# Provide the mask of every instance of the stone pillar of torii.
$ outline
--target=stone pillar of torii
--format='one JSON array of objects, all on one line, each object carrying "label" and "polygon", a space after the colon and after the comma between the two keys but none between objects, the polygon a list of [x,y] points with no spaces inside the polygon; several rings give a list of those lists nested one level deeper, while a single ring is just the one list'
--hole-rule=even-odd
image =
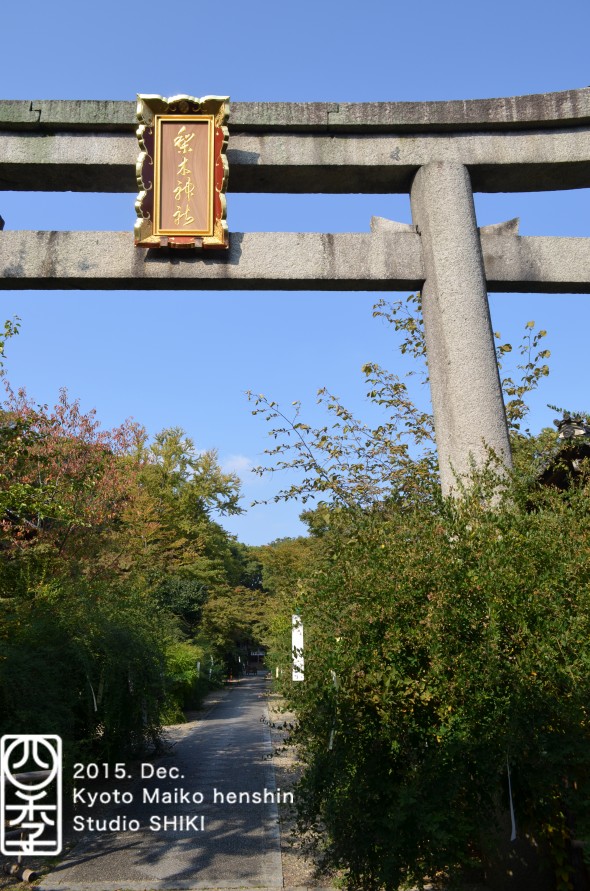
[{"label": "stone pillar of torii", "polygon": [[[230,231],[230,250],[205,256],[134,249],[131,217],[129,232],[59,232],[13,231],[0,203],[7,227],[0,234],[0,289],[267,290],[331,290],[388,291],[421,289],[429,370],[443,493],[453,493],[459,479],[487,461],[490,449],[509,467],[510,448],[487,300],[487,292],[590,293],[590,238],[521,237],[514,222],[477,229],[472,192],[539,191],[590,187],[590,88],[555,93],[498,99],[415,103],[234,103],[229,122],[229,191],[312,193],[406,193],[411,195],[413,226],[375,219],[368,233],[238,233]],[[83,101],[4,101],[0,101],[0,190],[136,192],[135,102]]]},{"label": "stone pillar of torii", "polygon": [[444,161],[431,163],[420,168],[413,181],[411,197],[413,219],[422,238],[425,279],[421,294],[425,337],[442,491],[450,495],[459,479],[468,477],[472,461],[478,466],[484,465],[490,449],[508,467],[511,463],[511,453],[489,309],[484,265],[468,169],[460,163]]}]

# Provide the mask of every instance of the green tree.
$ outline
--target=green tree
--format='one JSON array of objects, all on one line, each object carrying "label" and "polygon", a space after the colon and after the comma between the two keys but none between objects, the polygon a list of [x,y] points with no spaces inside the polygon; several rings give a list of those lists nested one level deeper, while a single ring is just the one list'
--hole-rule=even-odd
[{"label": "green tree", "polygon": [[196,704],[208,687],[196,666],[217,651],[217,642],[203,638],[203,608],[215,595],[243,601],[243,585],[257,585],[257,562],[214,519],[215,514],[238,513],[239,480],[221,470],[214,451],[199,452],[179,428],[162,431],[150,444],[142,427],[130,421],[111,431],[102,430],[94,412],[85,413],[63,390],[54,409],[37,405],[22,391],[14,391],[5,379],[6,397],[0,417],[0,728],[4,731],[59,732],[71,747],[108,758],[157,743],[161,720],[178,719],[183,704]]},{"label": "green tree", "polygon": [[308,767],[297,797],[304,829],[327,829],[317,834],[328,866],[346,870],[350,888],[395,888],[407,881],[421,886],[426,876],[449,875],[493,855],[482,843],[502,801],[507,802],[507,762],[511,770],[519,829],[548,845],[557,875],[574,827],[582,838],[588,831],[590,707],[590,585],[585,556],[590,522],[587,487],[568,494],[510,488],[510,500],[492,512],[484,504],[493,487],[485,481],[456,505],[424,500],[403,505],[385,504],[366,509],[334,510],[318,545],[314,565],[297,597],[306,630],[306,682],[283,687],[299,714],[298,740]]},{"label": "green tree", "polygon": [[156,587],[159,599],[172,609],[174,591],[179,595],[178,611],[186,620],[191,614],[197,620],[208,591],[227,584],[227,569],[231,561],[232,539],[212,517],[216,514],[239,514],[239,479],[233,474],[226,474],[219,468],[215,451],[198,452],[193,443],[179,428],[171,428],[158,434],[150,444],[146,437],[138,450],[140,502],[132,507],[127,517],[130,535],[131,553],[137,570],[143,573],[145,583]]},{"label": "green tree", "polygon": [[67,576],[98,575],[106,568],[101,559],[106,543],[123,522],[123,513],[133,487],[137,467],[127,457],[138,432],[137,425],[127,422],[111,431],[102,431],[93,411],[83,414],[77,401],[70,400],[66,391],[61,391],[59,401],[52,410],[34,404],[23,391],[14,392],[7,384],[7,396],[0,417],[0,544],[4,558],[0,569],[0,592],[8,593],[21,585],[34,588],[36,578],[42,582],[48,573]]},{"label": "green tree", "polygon": [[[525,332],[518,385],[508,373],[504,378],[518,469],[507,480],[493,455],[455,501],[440,498],[430,417],[416,408],[407,383],[371,365],[365,367],[370,395],[392,416],[376,429],[360,423],[334,399],[326,398],[334,422],[314,430],[273,403],[259,396],[255,408],[275,422],[276,445],[269,452],[283,467],[293,467],[301,476],[281,497],[317,498],[318,507],[307,515],[314,543],[306,562],[287,583],[297,597],[285,598],[282,629],[274,635],[275,660],[290,661],[286,612],[296,603],[305,627],[305,682],[293,684],[285,673],[280,686],[298,715],[297,739],[306,767],[297,795],[301,829],[313,834],[326,866],[342,870],[348,887],[375,891],[458,877],[464,869],[497,856],[485,841],[500,809],[508,807],[507,767],[510,771],[519,831],[530,835],[547,855],[559,889],[572,888],[572,838],[587,838],[590,791],[590,588],[587,562],[589,475],[582,470],[575,485],[562,492],[538,486],[530,461],[542,462],[547,433],[536,438],[521,429],[527,413],[525,397],[544,378],[546,353],[530,322]],[[424,355],[420,324],[411,301],[409,307],[379,308],[404,335],[401,349],[420,361]],[[503,343],[499,357],[510,355],[511,346]]]}]

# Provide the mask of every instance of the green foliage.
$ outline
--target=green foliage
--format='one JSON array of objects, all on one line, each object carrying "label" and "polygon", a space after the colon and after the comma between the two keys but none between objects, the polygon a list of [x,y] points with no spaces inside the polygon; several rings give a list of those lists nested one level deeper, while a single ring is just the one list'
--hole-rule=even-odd
[{"label": "green foliage", "polygon": [[[98,576],[105,567],[98,557],[120,524],[133,482],[135,468],[126,458],[138,431],[137,425],[126,423],[112,431],[102,431],[93,412],[83,414],[77,401],[70,401],[65,390],[61,391],[59,401],[52,411],[32,403],[22,390],[15,394],[6,383],[7,397],[0,420],[0,542],[5,560],[0,568],[0,592],[34,586],[33,572],[41,582],[47,574]],[[9,586],[4,585],[5,573],[9,573]]]},{"label": "green foliage", "polygon": [[299,581],[305,573],[306,569],[313,557],[316,546],[316,539],[307,537],[285,538],[276,540],[270,544],[258,548],[257,553],[262,565],[263,573],[262,578],[265,589],[277,596],[292,596],[297,587]]},{"label": "green foliage", "polygon": [[[333,512],[329,528],[319,541],[316,562],[297,598],[306,634],[306,681],[286,689],[299,715],[298,739],[309,766],[298,795],[303,829],[317,829],[327,865],[347,870],[349,888],[396,888],[405,881],[420,885],[426,875],[450,874],[482,856],[482,839],[506,793],[506,759],[510,762],[519,827],[542,839],[566,807],[579,832],[586,830],[590,786],[590,573],[588,489],[567,494],[538,492],[532,514],[525,508],[532,495],[514,487],[507,502],[492,512],[482,507],[490,487],[484,483],[459,504],[418,503]],[[327,829],[326,842],[318,827]]]},{"label": "green foliage", "polygon": [[12,320],[6,320],[3,326],[3,330],[0,334],[0,377],[4,376],[3,365],[3,360],[5,357],[5,350],[6,342],[9,338],[18,334],[20,326],[20,321],[18,317],[16,317]]},{"label": "green foliage", "polygon": [[[299,420],[301,407],[299,403],[294,403],[292,414],[286,415],[276,403],[261,395],[248,394],[254,404],[253,415],[263,415],[266,421],[278,425],[273,427],[272,434],[278,444],[265,452],[275,461],[271,466],[254,468],[257,473],[289,469],[297,471],[299,480],[275,496],[275,500],[299,499],[304,503],[313,498],[336,500],[344,505],[360,503],[368,504],[386,496],[403,497],[409,480],[413,479],[410,468],[419,476],[432,472],[436,466],[431,415],[416,408],[409,395],[407,382],[373,364],[366,364],[363,369],[370,399],[382,408],[386,416],[381,424],[375,428],[357,421],[337,398],[324,389],[318,390],[318,402],[324,405],[333,419],[332,423],[315,429]],[[417,446],[412,452],[409,444]]]},{"label": "green foliage", "polygon": [[[413,360],[415,366],[402,377],[387,371],[375,363],[366,363],[362,369],[367,387],[367,398],[383,412],[383,420],[375,427],[361,421],[325,388],[318,390],[318,402],[325,406],[329,420],[324,426],[313,428],[301,420],[301,404],[295,401],[288,412],[262,394],[247,393],[254,406],[252,413],[262,417],[269,425],[274,444],[265,453],[271,460],[269,464],[254,469],[259,474],[281,470],[294,470],[295,482],[275,495],[275,500],[299,499],[304,504],[311,500],[321,503],[338,503],[343,506],[368,505],[390,498],[400,501],[423,491],[423,484],[438,473],[432,414],[417,405],[412,390],[415,376],[422,385],[428,381],[420,295],[412,295],[406,299],[389,304],[382,300],[375,306],[374,315],[382,318],[404,336],[398,349]],[[525,361],[516,366],[520,376],[516,384],[512,375],[505,376],[502,381],[510,430],[527,438],[530,432],[520,433],[520,424],[528,412],[524,397],[537,388],[541,379],[549,373],[548,365],[539,363],[551,354],[538,348],[547,331],[534,331],[534,322],[528,322],[518,351]],[[498,363],[501,371],[503,358],[512,348],[508,343],[498,348]]]},{"label": "green foliage", "polygon": [[[208,690],[219,683],[236,646],[236,629],[224,628],[220,610],[214,627],[210,620],[221,597],[226,599],[242,636],[252,637],[255,613],[244,608],[260,580],[260,566],[248,548],[238,544],[212,517],[239,511],[239,480],[219,467],[215,450],[199,451],[179,427],[163,431],[150,443],[142,427],[130,421],[111,431],[102,430],[93,412],[85,413],[64,389],[54,409],[32,403],[24,391],[14,391],[4,378],[6,397],[0,413],[0,732],[58,732],[71,753],[109,759],[158,745],[162,721],[180,720],[184,707],[197,707]],[[212,640],[208,640],[202,626],[206,607]],[[15,327],[7,323],[4,336],[15,333]]]},{"label": "green foliage", "polygon": [[[502,388],[506,397],[510,397],[505,400],[506,415],[509,427],[513,431],[519,431],[523,420],[529,411],[525,396],[537,388],[542,379],[549,375],[549,366],[541,361],[550,357],[550,350],[544,348],[539,349],[540,342],[547,336],[547,331],[542,329],[535,331],[535,321],[528,321],[525,327],[525,334],[518,350],[523,360],[517,365],[517,369],[520,373],[520,378],[516,383],[511,375],[502,378]],[[501,368],[504,356],[512,351],[512,344],[506,343],[497,347],[498,362]],[[501,334],[495,331],[495,337],[501,340]]]},{"label": "green foliage", "polygon": [[[305,515],[312,534],[310,546],[277,545],[260,555],[274,596],[271,658],[276,665],[290,665],[290,614],[298,611],[305,628],[305,682],[292,684],[289,671],[282,672],[280,687],[298,715],[297,740],[306,768],[297,796],[301,830],[311,834],[327,868],[342,869],[347,887],[367,891],[424,886],[425,880],[456,879],[467,868],[494,858],[489,829],[507,806],[507,764],[510,768],[519,832],[530,834],[552,863],[558,889],[571,887],[572,863],[568,849],[574,836],[588,839],[590,788],[590,528],[590,478],[582,468],[575,485],[564,492],[538,487],[535,477],[556,434],[533,437],[518,428],[527,411],[525,398],[548,372],[539,343],[546,334],[528,323],[522,345],[519,382],[503,377],[515,447],[516,471],[507,478],[493,460],[477,472],[458,500],[443,501],[438,483],[430,417],[416,408],[406,383],[372,365],[365,366],[370,398],[385,408],[390,417],[376,430],[360,423],[333,398],[326,401],[334,422],[316,430],[301,422],[298,404],[292,417],[260,396],[254,410],[276,424],[271,454],[281,467],[297,470],[301,479],[278,497],[320,497],[319,507]],[[423,364],[425,343],[414,299],[375,310],[404,335],[401,350]],[[500,347],[500,358],[512,348]]]},{"label": "green foliage", "polygon": [[159,614],[132,592],[78,584],[71,589],[62,581],[58,584],[41,587],[31,596],[0,601],[0,732],[58,733],[76,750],[107,759],[141,750],[157,740],[160,723],[160,706],[163,695],[162,681],[165,649],[169,630]]},{"label": "green foliage", "polygon": [[211,655],[207,648],[192,642],[175,640],[170,642],[166,652],[165,684],[166,690],[166,697],[162,710],[162,720],[167,724],[184,721],[183,710],[199,708],[206,693],[210,691],[212,685],[208,670],[211,663]]},{"label": "green foliage", "polygon": [[[267,656],[267,664],[273,674],[278,670],[282,673],[291,671],[291,658],[290,654],[292,614],[297,612],[299,607],[299,593],[304,590],[304,580],[309,569],[313,565],[317,546],[317,539],[312,536],[304,537],[278,539],[270,544],[258,548],[257,553],[262,565],[262,578],[267,597],[264,640],[273,644]],[[309,514],[309,520],[317,522],[321,510]]]},{"label": "green foliage", "polygon": [[188,630],[199,625],[201,620],[203,606],[207,597],[205,587],[198,579],[169,574],[163,576],[154,589],[154,599],[162,609],[169,611],[181,619],[184,626]]},{"label": "green foliage", "polygon": [[152,489],[164,509],[172,504],[186,516],[193,517],[209,515],[212,510],[224,514],[234,514],[242,512],[238,504],[239,490],[239,480],[235,474],[223,472],[219,467],[215,450],[197,451],[193,442],[180,428],[169,428],[156,435],[152,443],[144,451],[142,456],[145,462],[144,475],[145,484]]},{"label": "green foliage", "polygon": [[212,650],[219,659],[225,659],[228,664],[235,665],[238,656],[246,646],[252,647],[264,638],[267,597],[263,592],[242,587],[236,587],[219,592],[208,600],[203,611],[202,632],[210,643]]}]

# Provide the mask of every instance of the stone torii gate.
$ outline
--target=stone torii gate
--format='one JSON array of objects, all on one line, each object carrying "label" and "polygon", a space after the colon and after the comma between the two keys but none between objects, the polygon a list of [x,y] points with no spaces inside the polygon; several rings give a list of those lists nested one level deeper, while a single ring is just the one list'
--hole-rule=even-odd
[{"label": "stone torii gate", "polygon": [[[499,99],[417,103],[237,103],[232,106],[229,149],[230,190],[240,192],[331,193],[410,193],[414,226],[373,218],[371,234],[231,233],[229,251],[207,255],[136,249],[130,232],[89,232],[5,231],[0,233],[1,289],[90,289],[421,290],[442,486],[446,495],[452,491],[456,476],[469,472],[470,460],[485,462],[488,445],[509,464],[510,450],[486,292],[590,293],[590,238],[519,237],[517,221],[477,229],[472,192],[538,191],[590,187],[590,87],[582,90]],[[135,104],[130,102],[88,101],[0,101],[0,190],[136,192]]]}]

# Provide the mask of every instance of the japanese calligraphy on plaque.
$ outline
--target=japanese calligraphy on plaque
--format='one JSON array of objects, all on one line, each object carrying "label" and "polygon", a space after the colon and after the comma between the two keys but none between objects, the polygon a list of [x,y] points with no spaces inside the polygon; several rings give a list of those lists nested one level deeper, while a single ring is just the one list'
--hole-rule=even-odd
[{"label": "japanese calligraphy on plaque", "polygon": [[140,124],[137,133],[141,151],[137,163],[137,175],[140,192],[135,205],[138,217],[135,227],[135,244],[142,247],[207,248],[225,249],[229,246],[226,213],[225,191],[227,186],[228,168],[226,153],[228,134],[226,124],[229,114],[229,98],[210,96],[200,99],[183,95],[167,99],[153,95],[139,95],[137,115]]}]

